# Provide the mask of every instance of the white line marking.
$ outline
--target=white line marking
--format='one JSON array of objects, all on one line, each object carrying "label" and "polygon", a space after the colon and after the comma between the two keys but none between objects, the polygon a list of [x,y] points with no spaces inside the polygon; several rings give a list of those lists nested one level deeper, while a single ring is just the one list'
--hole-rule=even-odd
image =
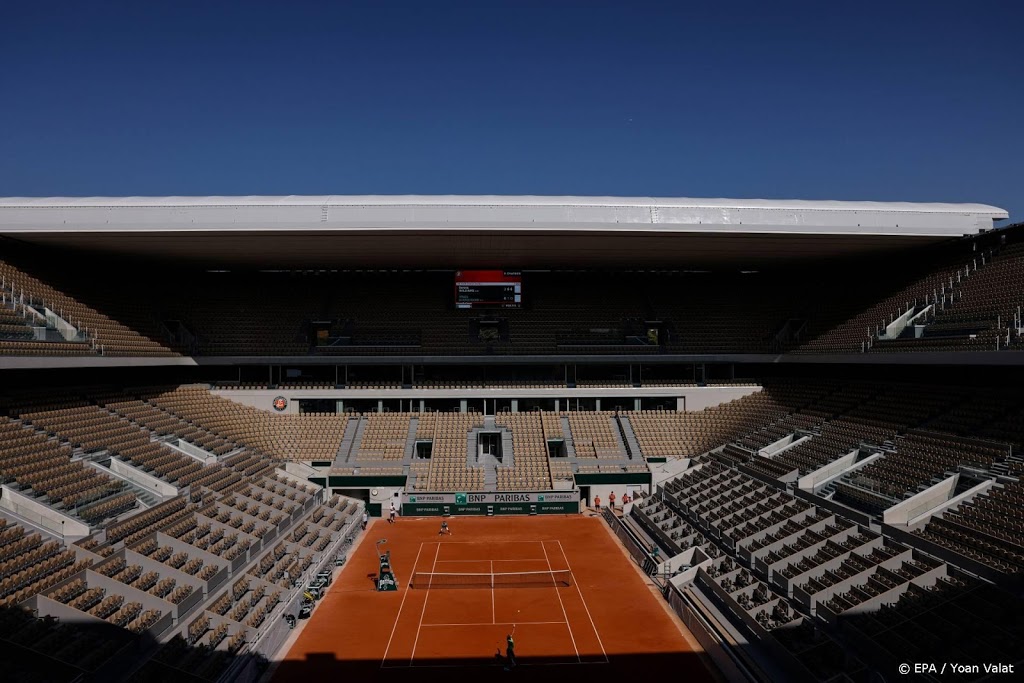
[{"label": "white line marking", "polygon": [[492,560],[484,559],[472,559],[450,560],[438,560],[438,564],[455,563],[467,563],[498,562],[544,562],[546,558],[505,559],[496,559]]},{"label": "white line marking", "polygon": [[[576,646],[575,641],[565,608],[561,598],[561,594],[553,578],[553,588],[554,588],[559,601],[570,637],[579,663],[583,662],[581,656]],[[541,543],[547,562],[549,571],[553,571],[547,554],[546,547]]]},{"label": "white line marking", "polygon": [[[395,633],[397,629],[397,625],[403,608],[408,595],[411,591],[407,587],[400,605],[400,608],[396,617],[394,625],[389,639],[381,666],[383,667],[386,660],[389,649]],[[423,544],[421,543],[419,548],[412,569],[413,574],[415,571]],[[408,578],[412,578],[411,572]]]},{"label": "white line marking", "polygon": [[[410,665],[411,667],[415,656],[415,652],[418,642],[427,603],[429,596],[430,585],[429,582],[424,599],[420,618],[419,619],[416,636],[410,659]],[[435,568],[441,545],[440,542],[436,542],[437,547],[431,573],[434,573]]]},{"label": "white line marking", "polygon": [[[482,622],[480,623],[424,623],[421,627],[453,627],[462,626],[473,627],[491,625],[513,625],[513,622]],[[538,621],[536,622],[515,622],[519,625],[542,625],[565,624],[567,622],[559,621]]]},{"label": "white line marking", "polygon": [[494,582],[493,578],[494,572],[494,565],[492,560],[490,566],[492,577],[491,584],[492,618],[492,624],[496,623],[495,601],[494,588]]},{"label": "white line marking", "polygon": [[485,541],[464,541],[462,542],[446,541],[446,545],[462,544],[479,545],[500,545],[518,543],[518,544],[527,543],[539,543],[535,540],[506,540],[502,541],[497,541],[493,542]]},{"label": "white line marking", "polygon": [[[573,583],[577,591],[586,611],[592,627],[597,638],[603,654],[605,658],[605,663],[608,663],[609,659],[600,636],[586,602],[579,587],[578,583],[574,578]],[[571,565],[565,552],[560,540],[556,540],[568,568],[572,574]]]}]

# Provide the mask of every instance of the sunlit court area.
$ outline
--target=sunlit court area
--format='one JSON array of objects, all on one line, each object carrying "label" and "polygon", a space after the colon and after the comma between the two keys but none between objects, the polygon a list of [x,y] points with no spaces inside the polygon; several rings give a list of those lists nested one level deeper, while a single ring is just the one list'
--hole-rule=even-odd
[{"label": "sunlit court area", "polygon": [[[715,680],[698,655],[700,649],[618,545],[602,519],[560,516],[544,519],[461,518],[451,523],[452,535],[438,538],[438,520],[417,518],[402,519],[396,525],[376,522],[322,606],[316,612],[279,666],[274,680],[289,680],[298,672],[315,676],[350,670],[397,681],[404,675],[426,675],[432,670],[499,671],[506,667],[506,638],[513,635],[517,665],[531,676],[622,675],[649,657],[685,671],[690,680]],[[399,589],[395,592],[376,592],[377,536],[384,536]]]}]

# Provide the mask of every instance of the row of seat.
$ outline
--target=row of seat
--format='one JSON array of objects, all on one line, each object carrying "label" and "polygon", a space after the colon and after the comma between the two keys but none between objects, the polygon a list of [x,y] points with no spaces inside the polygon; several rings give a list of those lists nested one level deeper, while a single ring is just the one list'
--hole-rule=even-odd
[{"label": "row of seat", "polygon": [[146,325],[144,317],[134,317],[129,326],[86,304],[62,290],[5,260],[0,260],[0,279],[3,283],[3,289],[10,299],[22,300],[26,297],[55,312],[90,338],[94,344],[52,344],[45,342],[33,342],[24,347],[8,347],[6,342],[0,342],[0,353],[24,355],[80,355],[101,353],[113,356],[169,356],[176,355],[169,347],[139,332]]}]

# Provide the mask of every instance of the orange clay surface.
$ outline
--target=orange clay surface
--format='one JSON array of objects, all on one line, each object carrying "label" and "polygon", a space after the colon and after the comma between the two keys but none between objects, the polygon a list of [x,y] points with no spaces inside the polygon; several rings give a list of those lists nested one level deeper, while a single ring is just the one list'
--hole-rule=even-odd
[{"label": "orange clay surface", "polygon": [[[337,674],[367,675],[367,681],[422,680],[473,674],[502,675],[505,638],[514,629],[518,665],[511,674],[518,678],[571,681],[583,676],[618,681],[644,670],[673,671],[685,682],[715,680],[692,649],[660,599],[622,551],[602,519],[577,516],[544,516],[540,517],[459,517],[449,519],[452,536],[438,536],[439,518],[400,518],[393,526],[382,520],[374,522],[274,674],[274,682],[297,680],[311,681]],[[486,588],[409,588],[412,572],[475,573],[565,570],[572,571],[572,585]],[[398,592],[376,592],[373,580],[378,570],[375,542],[384,537],[398,583]]]}]

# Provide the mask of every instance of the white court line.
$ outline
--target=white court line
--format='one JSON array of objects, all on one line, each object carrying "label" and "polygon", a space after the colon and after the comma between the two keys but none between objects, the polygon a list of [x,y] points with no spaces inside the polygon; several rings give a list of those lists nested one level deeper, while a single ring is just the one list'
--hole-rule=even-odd
[{"label": "white court line", "polygon": [[495,601],[494,588],[494,581],[493,577],[494,573],[494,565],[492,560],[490,564],[490,568],[492,577],[491,582],[492,616],[492,624],[496,623]]},{"label": "white court line", "polygon": [[[410,658],[410,665],[411,667],[415,656],[415,652],[418,642],[427,603],[429,596],[430,585],[429,582],[423,604],[413,648]],[[440,542],[436,542],[437,547],[431,573],[434,573],[435,568],[441,545]]]},{"label": "white court line", "polygon": [[[431,627],[443,627],[466,626],[474,627],[492,625],[504,625],[502,626],[514,625],[514,622],[482,622],[480,623],[426,623],[422,624],[422,628]],[[536,622],[518,622],[517,625],[541,625],[566,624],[566,622],[560,621],[538,621]]]},{"label": "white court line", "polygon": [[[573,583],[577,591],[585,609],[595,634],[598,640],[605,658],[605,663],[608,663],[609,659],[600,636],[588,607],[577,582],[574,577]],[[559,547],[570,573],[572,573],[571,566],[560,540],[557,540]]]},{"label": "white court line", "polygon": [[444,542],[446,545],[459,544],[484,545],[500,545],[518,543],[518,544],[529,543],[537,543],[540,541],[532,540],[515,540],[493,541],[468,541],[456,542],[448,540]]},{"label": "white court line", "polygon": [[[404,595],[391,633],[389,639],[381,666],[383,667],[392,641],[395,634],[401,613],[408,595],[411,591],[407,587]],[[423,544],[421,543],[419,548],[412,569],[413,574],[415,571]],[[409,579],[411,582],[412,575],[410,573]]]},{"label": "white court line", "polygon": [[[558,598],[572,643],[577,656],[578,662],[582,663],[582,659],[577,647],[576,646],[574,637],[563,602],[562,601],[560,592],[553,578],[553,586],[556,590],[556,594]],[[546,558],[548,557],[546,549],[542,541],[541,544]],[[553,571],[549,559],[547,561],[549,571]]]},{"label": "white court line", "polygon": [[545,558],[536,558],[496,559],[492,560],[484,559],[472,559],[450,560],[438,560],[438,564],[453,563],[478,563],[487,561],[492,562],[525,562],[532,561],[541,562],[545,561]]}]

